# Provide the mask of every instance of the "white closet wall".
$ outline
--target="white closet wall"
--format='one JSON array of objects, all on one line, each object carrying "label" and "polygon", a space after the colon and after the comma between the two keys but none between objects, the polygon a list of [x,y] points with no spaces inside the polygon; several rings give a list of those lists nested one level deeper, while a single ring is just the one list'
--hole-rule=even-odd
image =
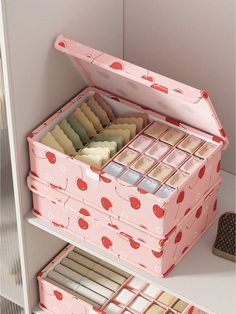
[{"label": "white closet wall", "polygon": [[25,314],[29,313],[38,300],[36,280],[35,274],[66,243],[36,228],[24,221],[24,215],[31,210],[31,195],[26,185],[26,179],[29,168],[26,136],[40,123],[79,91],[84,85],[73,66],[66,57],[57,52],[53,47],[54,40],[58,34],[62,33],[67,36],[122,58],[123,54],[123,1],[109,0],[72,0],[68,1],[60,0],[44,0],[38,1],[24,0],[20,1],[8,0],[2,2],[2,10],[4,29],[0,26],[1,42],[3,49],[3,57],[5,80],[8,123],[9,128],[17,213],[18,226],[20,242],[20,249],[22,260],[23,279],[25,298]]},{"label": "white closet wall", "polygon": [[226,1],[216,0],[199,1],[189,0],[172,1],[148,0],[125,0],[125,25],[124,56],[126,60],[153,70],[154,71],[198,88],[207,89],[230,141],[230,146],[223,155],[222,169],[235,174],[235,117],[234,113],[235,107],[235,80],[234,76],[235,62],[234,44],[235,40],[235,0]]}]

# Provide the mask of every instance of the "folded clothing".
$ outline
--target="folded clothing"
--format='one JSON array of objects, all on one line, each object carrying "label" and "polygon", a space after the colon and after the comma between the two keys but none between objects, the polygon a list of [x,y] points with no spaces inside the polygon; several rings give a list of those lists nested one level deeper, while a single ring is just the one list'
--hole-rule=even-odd
[{"label": "folded clothing", "polygon": [[144,123],[144,122],[143,118],[139,117],[119,117],[112,121],[113,125],[114,123],[117,124],[135,124],[136,126],[137,132],[139,132],[143,129]]},{"label": "folded clothing", "polygon": [[68,122],[73,129],[79,136],[84,145],[85,144],[89,142],[89,137],[86,131],[82,125],[80,123],[74,116],[72,113],[67,119]]},{"label": "folded clothing", "polygon": [[76,155],[75,158],[76,159],[81,161],[85,163],[98,169],[100,169],[102,166],[102,157],[99,155]]},{"label": "folded clothing", "polygon": [[84,103],[81,105],[81,109],[82,111],[86,116],[92,123],[96,131],[100,131],[104,128],[103,127],[99,119],[86,103]]},{"label": "folded clothing", "polygon": [[90,121],[80,108],[77,108],[74,113],[75,118],[77,119],[86,131],[89,137],[97,136],[96,135],[97,133],[92,122]]},{"label": "folded clothing", "polygon": [[107,128],[105,129],[100,133],[103,135],[118,135],[122,136],[124,143],[125,144],[127,144],[130,140],[131,137],[130,130],[126,129],[111,129]]},{"label": "folded clothing", "polygon": [[135,137],[136,133],[136,124],[129,124],[125,123],[113,124],[113,123],[107,128],[110,129],[122,129],[126,130],[126,129],[130,131],[130,138],[131,138]]},{"label": "folded clothing", "polygon": [[113,142],[113,141],[117,143],[117,150],[119,150],[123,147],[124,143],[124,139],[123,136],[119,135],[112,135],[106,134],[108,135],[102,134],[97,135],[94,139],[93,137],[92,142],[100,141],[104,141]]},{"label": "folded clothing", "polygon": [[73,144],[70,139],[69,139],[58,125],[56,125],[52,131],[51,132],[51,133],[56,140],[61,146],[67,155],[68,155],[72,156],[76,154],[76,151],[73,145]]},{"label": "folded clothing", "polygon": [[90,108],[95,114],[99,119],[104,127],[110,124],[110,120],[106,112],[98,103],[94,98],[95,97],[90,97],[87,103]]},{"label": "folded clothing", "polygon": [[113,121],[115,119],[115,115],[112,110],[111,108],[102,97],[102,96],[97,93],[95,93],[94,96],[94,98],[101,107],[107,114],[108,118],[109,116],[110,121]]},{"label": "folded clothing", "polygon": [[72,142],[75,149],[77,150],[83,148],[83,144],[79,136],[70,125],[65,118],[60,124],[60,127],[66,135]]},{"label": "folded clothing", "polygon": [[102,164],[106,163],[110,158],[110,149],[107,147],[97,147],[95,148],[85,148],[81,149],[78,153],[78,155],[90,155],[101,156],[102,160]]},{"label": "folded clothing", "polygon": [[45,136],[42,138],[40,142],[45,145],[60,152],[65,153],[65,152],[61,145],[59,144],[51,133],[52,132],[47,132]]},{"label": "folded clothing", "polygon": [[117,143],[114,141],[94,141],[90,142],[87,146],[87,147],[92,148],[101,147],[99,148],[104,148],[106,147],[110,149],[110,156],[112,157],[116,154],[117,150]]},{"label": "folded clothing", "polygon": [[116,117],[112,109],[108,104],[103,97],[96,93],[88,99],[87,102],[83,102],[80,107],[78,107],[58,124],[51,131],[46,133],[40,142],[56,150],[66,154],[95,167],[100,168],[137,134],[136,133],[140,131],[146,123],[146,114],[138,113],[128,113],[124,116]]}]

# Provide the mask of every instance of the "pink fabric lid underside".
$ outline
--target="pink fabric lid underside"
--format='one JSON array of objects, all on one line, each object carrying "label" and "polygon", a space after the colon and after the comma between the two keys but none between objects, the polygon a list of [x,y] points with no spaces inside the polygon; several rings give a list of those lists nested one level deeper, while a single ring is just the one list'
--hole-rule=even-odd
[{"label": "pink fabric lid underside", "polygon": [[181,83],[142,68],[84,45],[60,35],[55,42],[55,48],[71,56],[78,66],[82,75],[90,86],[95,86],[108,92],[129,100],[142,106],[152,111],[158,112],[175,120],[174,123],[182,122],[213,135],[223,140],[225,149],[228,143],[227,137],[206,91],[201,91]]}]

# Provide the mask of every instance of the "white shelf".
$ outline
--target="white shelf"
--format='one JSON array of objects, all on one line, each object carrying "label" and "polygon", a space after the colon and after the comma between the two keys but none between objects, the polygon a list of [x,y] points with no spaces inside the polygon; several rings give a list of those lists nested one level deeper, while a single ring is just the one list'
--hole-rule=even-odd
[{"label": "white shelf", "polygon": [[[73,235],[69,234],[64,230],[56,228],[29,213],[25,218],[30,223],[55,236],[81,248],[131,273],[139,276],[150,282],[154,282],[159,285],[164,289],[171,292],[203,309],[209,313],[226,314],[234,313],[235,307],[233,293],[235,290],[234,263],[218,257],[212,254],[212,247],[215,239],[217,224],[214,225],[200,240],[194,247],[189,254],[188,253],[167,278],[161,278],[153,279],[152,275],[148,274],[144,271],[136,268],[121,260],[109,254],[96,246],[86,243],[83,239],[79,239]],[[219,214],[226,210],[234,210],[233,198],[235,177],[227,172],[222,171],[223,182],[220,193],[219,200]],[[229,296],[226,302],[222,302],[222,296]],[[42,313],[42,311],[37,311],[34,313]]]},{"label": "white shelf", "polygon": [[45,314],[45,312],[40,309],[39,306],[35,306],[35,307],[32,312],[34,314]]}]

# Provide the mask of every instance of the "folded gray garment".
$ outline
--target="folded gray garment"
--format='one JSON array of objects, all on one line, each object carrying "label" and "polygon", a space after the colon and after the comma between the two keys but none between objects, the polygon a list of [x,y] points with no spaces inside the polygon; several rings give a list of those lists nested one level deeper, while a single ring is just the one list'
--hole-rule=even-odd
[{"label": "folded gray garment", "polygon": [[87,133],[86,131],[77,119],[71,114],[67,119],[67,120],[70,125],[79,136],[84,145],[85,144],[89,142],[89,138]]}]

